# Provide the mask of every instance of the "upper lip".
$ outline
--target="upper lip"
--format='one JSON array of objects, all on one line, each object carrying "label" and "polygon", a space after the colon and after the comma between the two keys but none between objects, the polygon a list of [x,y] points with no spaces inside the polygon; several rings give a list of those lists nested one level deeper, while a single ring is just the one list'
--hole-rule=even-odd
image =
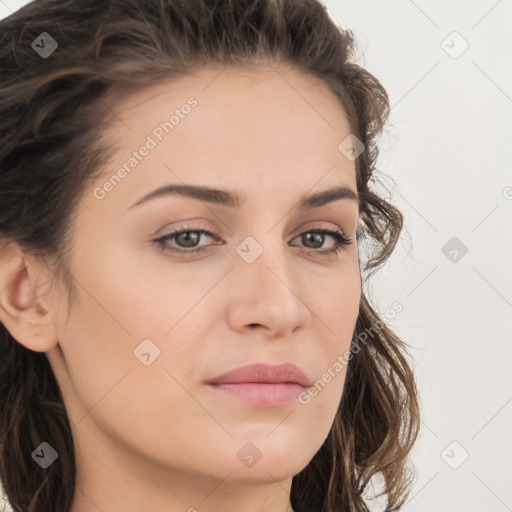
[{"label": "upper lip", "polygon": [[289,363],[285,363],[274,365],[259,363],[249,364],[227,372],[207,382],[209,384],[234,383],[246,383],[250,382],[257,383],[296,383],[304,387],[310,386],[307,376],[296,365]]}]

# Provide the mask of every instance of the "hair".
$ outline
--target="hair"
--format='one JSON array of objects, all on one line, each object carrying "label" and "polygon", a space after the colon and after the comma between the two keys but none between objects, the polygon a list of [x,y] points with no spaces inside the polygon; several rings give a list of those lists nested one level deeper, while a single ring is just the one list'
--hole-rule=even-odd
[{"label": "hair", "polygon": [[[109,112],[103,101],[108,93],[118,94],[129,85],[138,89],[210,66],[255,66],[263,62],[287,65],[324,81],[336,95],[348,116],[351,132],[366,146],[355,162],[360,217],[357,238],[371,246],[371,253],[363,268],[371,275],[391,256],[404,225],[401,212],[371,188],[376,177],[377,143],[389,116],[389,97],[379,80],[355,62],[356,41],[352,32],[338,27],[318,0],[111,0],[35,0],[0,22],[0,241],[17,243],[25,253],[40,257],[52,271],[52,278],[65,284],[69,300],[73,295],[73,280],[69,270],[72,228],[83,193],[99,176],[115,148],[101,137]],[[415,477],[408,458],[419,432],[420,415],[418,394],[407,345],[384,323],[363,292],[351,347],[360,349],[349,360],[342,398],[327,439],[306,467],[292,479],[291,503],[295,511],[368,512],[366,489],[373,477],[381,477],[387,512],[402,508]],[[0,322],[0,478],[13,511],[19,512],[69,511],[74,497],[76,470],[72,432],[60,390],[45,353],[27,350]],[[34,464],[31,453],[42,441],[47,441],[58,451],[58,459],[45,470]],[[47,32],[59,43],[56,52],[43,59],[30,45],[43,32]]]}]

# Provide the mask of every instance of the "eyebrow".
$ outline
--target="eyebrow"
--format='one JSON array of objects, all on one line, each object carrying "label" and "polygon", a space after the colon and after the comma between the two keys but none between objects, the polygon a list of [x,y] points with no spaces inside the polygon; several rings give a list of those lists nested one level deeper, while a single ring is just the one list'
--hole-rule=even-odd
[{"label": "eyebrow", "polygon": [[[200,200],[206,202],[234,208],[238,208],[246,202],[238,194],[225,190],[217,189],[204,186],[185,185],[169,184],[156,189],[141,198],[129,207],[129,209],[147,202],[149,200],[169,195],[177,195]],[[342,199],[350,199],[355,201],[359,204],[359,197],[350,187],[344,186],[340,186],[312,194],[303,196],[300,200],[298,207],[300,209],[311,209],[322,206],[331,202]]]}]

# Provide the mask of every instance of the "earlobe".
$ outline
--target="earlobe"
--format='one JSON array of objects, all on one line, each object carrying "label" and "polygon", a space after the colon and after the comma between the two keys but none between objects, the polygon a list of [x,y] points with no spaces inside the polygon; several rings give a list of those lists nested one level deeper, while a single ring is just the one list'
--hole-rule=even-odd
[{"label": "earlobe", "polygon": [[16,243],[12,243],[0,246],[0,321],[16,340],[30,350],[44,352],[54,347],[57,343],[57,334],[54,327],[50,304],[38,297],[39,288],[36,276],[38,265],[31,257],[24,253]]}]

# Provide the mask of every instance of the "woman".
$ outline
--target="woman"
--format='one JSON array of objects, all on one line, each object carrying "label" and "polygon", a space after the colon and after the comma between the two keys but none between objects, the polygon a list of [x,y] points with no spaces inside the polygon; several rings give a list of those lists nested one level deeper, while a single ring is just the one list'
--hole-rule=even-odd
[{"label": "woman", "polygon": [[[402,228],[401,212],[370,189],[378,151],[376,143],[389,114],[388,95],[378,80],[353,61],[355,41],[351,32],[338,29],[318,0],[119,0],[105,1],[36,0],[1,22],[0,151],[0,329],[0,479],[14,511],[241,511],[366,511],[369,482],[381,475],[388,510],[398,510],[407,497],[411,479],[406,463],[420,427],[417,392],[404,343],[385,324],[362,291],[362,272],[373,273],[390,256]],[[373,250],[363,262],[363,247]]]}]

